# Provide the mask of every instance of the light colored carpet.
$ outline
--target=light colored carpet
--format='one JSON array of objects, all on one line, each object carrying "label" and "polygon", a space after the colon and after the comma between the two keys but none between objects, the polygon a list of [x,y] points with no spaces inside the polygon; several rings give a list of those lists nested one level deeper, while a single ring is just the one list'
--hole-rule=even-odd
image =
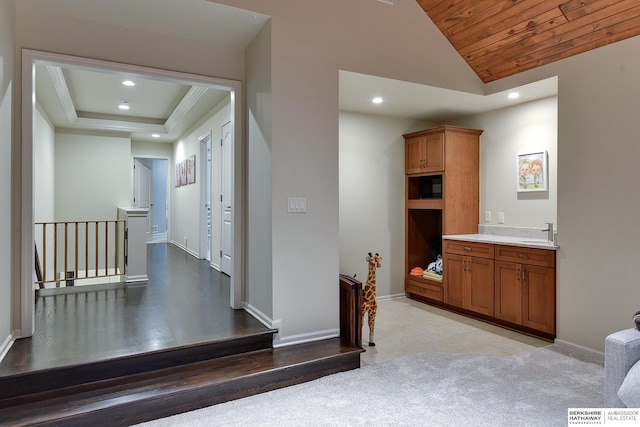
[{"label": "light colored carpet", "polygon": [[347,372],[333,375],[311,382],[154,421],[143,425],[149,426],[357,426],[361,425],[398,426],[567,426],[567,408],[603,407],[603,369],[600,364],[584,362],[555,351],[550,346],[510,356],[478,356],[455,353],[424,353],[405,357]]}]

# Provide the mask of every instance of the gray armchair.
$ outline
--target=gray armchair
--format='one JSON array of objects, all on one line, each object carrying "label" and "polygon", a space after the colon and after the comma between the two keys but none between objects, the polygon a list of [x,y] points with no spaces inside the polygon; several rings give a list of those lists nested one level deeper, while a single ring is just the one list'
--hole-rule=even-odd
[{"label": "gray armchair", "polygon": [[640,363],[636,363],[640,360],[640,330],[632,328],[616,332],[606,337],[605,344],[605,368],[604,403],[606,407],[631,407],[636,408],[640,407]]}]

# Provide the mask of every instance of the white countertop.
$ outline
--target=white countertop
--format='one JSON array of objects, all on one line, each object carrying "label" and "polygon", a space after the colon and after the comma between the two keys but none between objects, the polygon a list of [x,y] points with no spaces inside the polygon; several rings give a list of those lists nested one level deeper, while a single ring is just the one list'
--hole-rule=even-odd
[{"label": "white countertop", "polygon": [[442,239],[449,240],[453,240],[474,242],[515,246],[546,249],[553,250],[558,250],[559,247],[552,242],[546,240],[530,238],[485,234],[463,234],[461,235],[444,235]]}]

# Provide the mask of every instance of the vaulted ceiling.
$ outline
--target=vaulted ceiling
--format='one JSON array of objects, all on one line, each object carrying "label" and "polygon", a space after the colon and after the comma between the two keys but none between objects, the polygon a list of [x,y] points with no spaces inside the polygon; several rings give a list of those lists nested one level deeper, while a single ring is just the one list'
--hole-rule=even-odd
[{"label": "vaulted ceiling", "polygon": [[636,0],[416,0],[420,6],[481,79],[486,83],[553,62],[640,34],[640,1]]}]

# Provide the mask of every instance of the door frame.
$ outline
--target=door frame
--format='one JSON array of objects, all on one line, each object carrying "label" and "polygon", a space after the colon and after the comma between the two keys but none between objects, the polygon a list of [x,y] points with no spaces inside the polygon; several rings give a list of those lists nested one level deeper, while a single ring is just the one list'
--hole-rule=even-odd
[{"label": "door frame", "polygon": [[139,174],[138,165],[148,169],[148,181],[146,191],[147,191],[148,205],[147,223],[146,240],[148,243],[151,239],[151,214],[152,205],[151,201],[152,187],[151,168],[141,161],[139,157],[134,157],[133,162],[133,178],[132,197],[133,201],[131,206],[138,209],[140,201],[136,201],[136,196],[140,197],[140,184],[137,179],[137,175],[140,176]]},{"label": "door frame", "polygon": [[[225,202],[224,197],[227,196],[226,191],[226,180],[231,178],[231,183],[233,183],[232,173],[228,173],[226,154],[224,143],[224,136],[223,131],[227,125],[232,124],[232,119],[229,118],[220,125],[220,189],[221,197],[219,201],[218,211],[220,216],[219,223],[220,249],[220,271],[226,274],[230,274],[234,263],[234,255],[231,251],[231,258],[228,262],[228,266],[224,259],[226,250],[224,243],[225,239]],[[231,219],[231,228],[233,231],[233,221],[234,201],[232,196],[230,203]],[[231,140],[233,145],[233,127],[231,127]],[[231,157],[231,164],[233,161],[233,157]],[[234,170],[232,164],[230,169]],[[232,149],[231,156],[233,155],[233,147]]]},{"label": "door frame", "polygon": [[[198,172],[201,185],[200,188],[200,248],[199,250],[201,259],[206,259],[212,267],[219,269],[213,262],[213,252],[212,247],[213,235],[209,241],[207,236],[213,226],[213,222],[212,206],[209,206],[211,223],[207,224],[207,209],[206,204],[208,200],[211,205],[213,203],[211,166],[213,159],[213,152],[212,131],[208,131],[206,134],[202,135],[198,138],[200,146],[200,164]],[[210,161],[207,157],[207,149],[209,149]]]},{"label": "door frame", "polygon": [[234,260],[232,268],[233,274],[230,280],[230,306],[235,309],[243,308],[244,272],[242,268],[243,241],[246,227],[242,221],[244,208],[243,190],[244,186],[244,132],[243,97],[241,81],[232,80],[107,61],[26,49],[22,49],[21,75],[22,83],[22,95],[18,101],[22,120],[21,133],[22,152],[17,155],[21,163],[21,171],[20,204],[14,208],[14,213],[19,219],[19,228],[15,234],[14,245],[19,247],[20,263],[18,272],[20,289],[15,298],[19,298],[20,314],[19,337],[28,337],[33,335],[35,324],[35,293],[33,285],[34,265],[33,158],[33,117],[35,110],[35,65],[46,64],[98,69],[108,72],[141,74],[162,80],[182,81],[230,91],[234,138],[232,160],[234,169],[232,174],[233,184],[233,239],[232,243]]}]

